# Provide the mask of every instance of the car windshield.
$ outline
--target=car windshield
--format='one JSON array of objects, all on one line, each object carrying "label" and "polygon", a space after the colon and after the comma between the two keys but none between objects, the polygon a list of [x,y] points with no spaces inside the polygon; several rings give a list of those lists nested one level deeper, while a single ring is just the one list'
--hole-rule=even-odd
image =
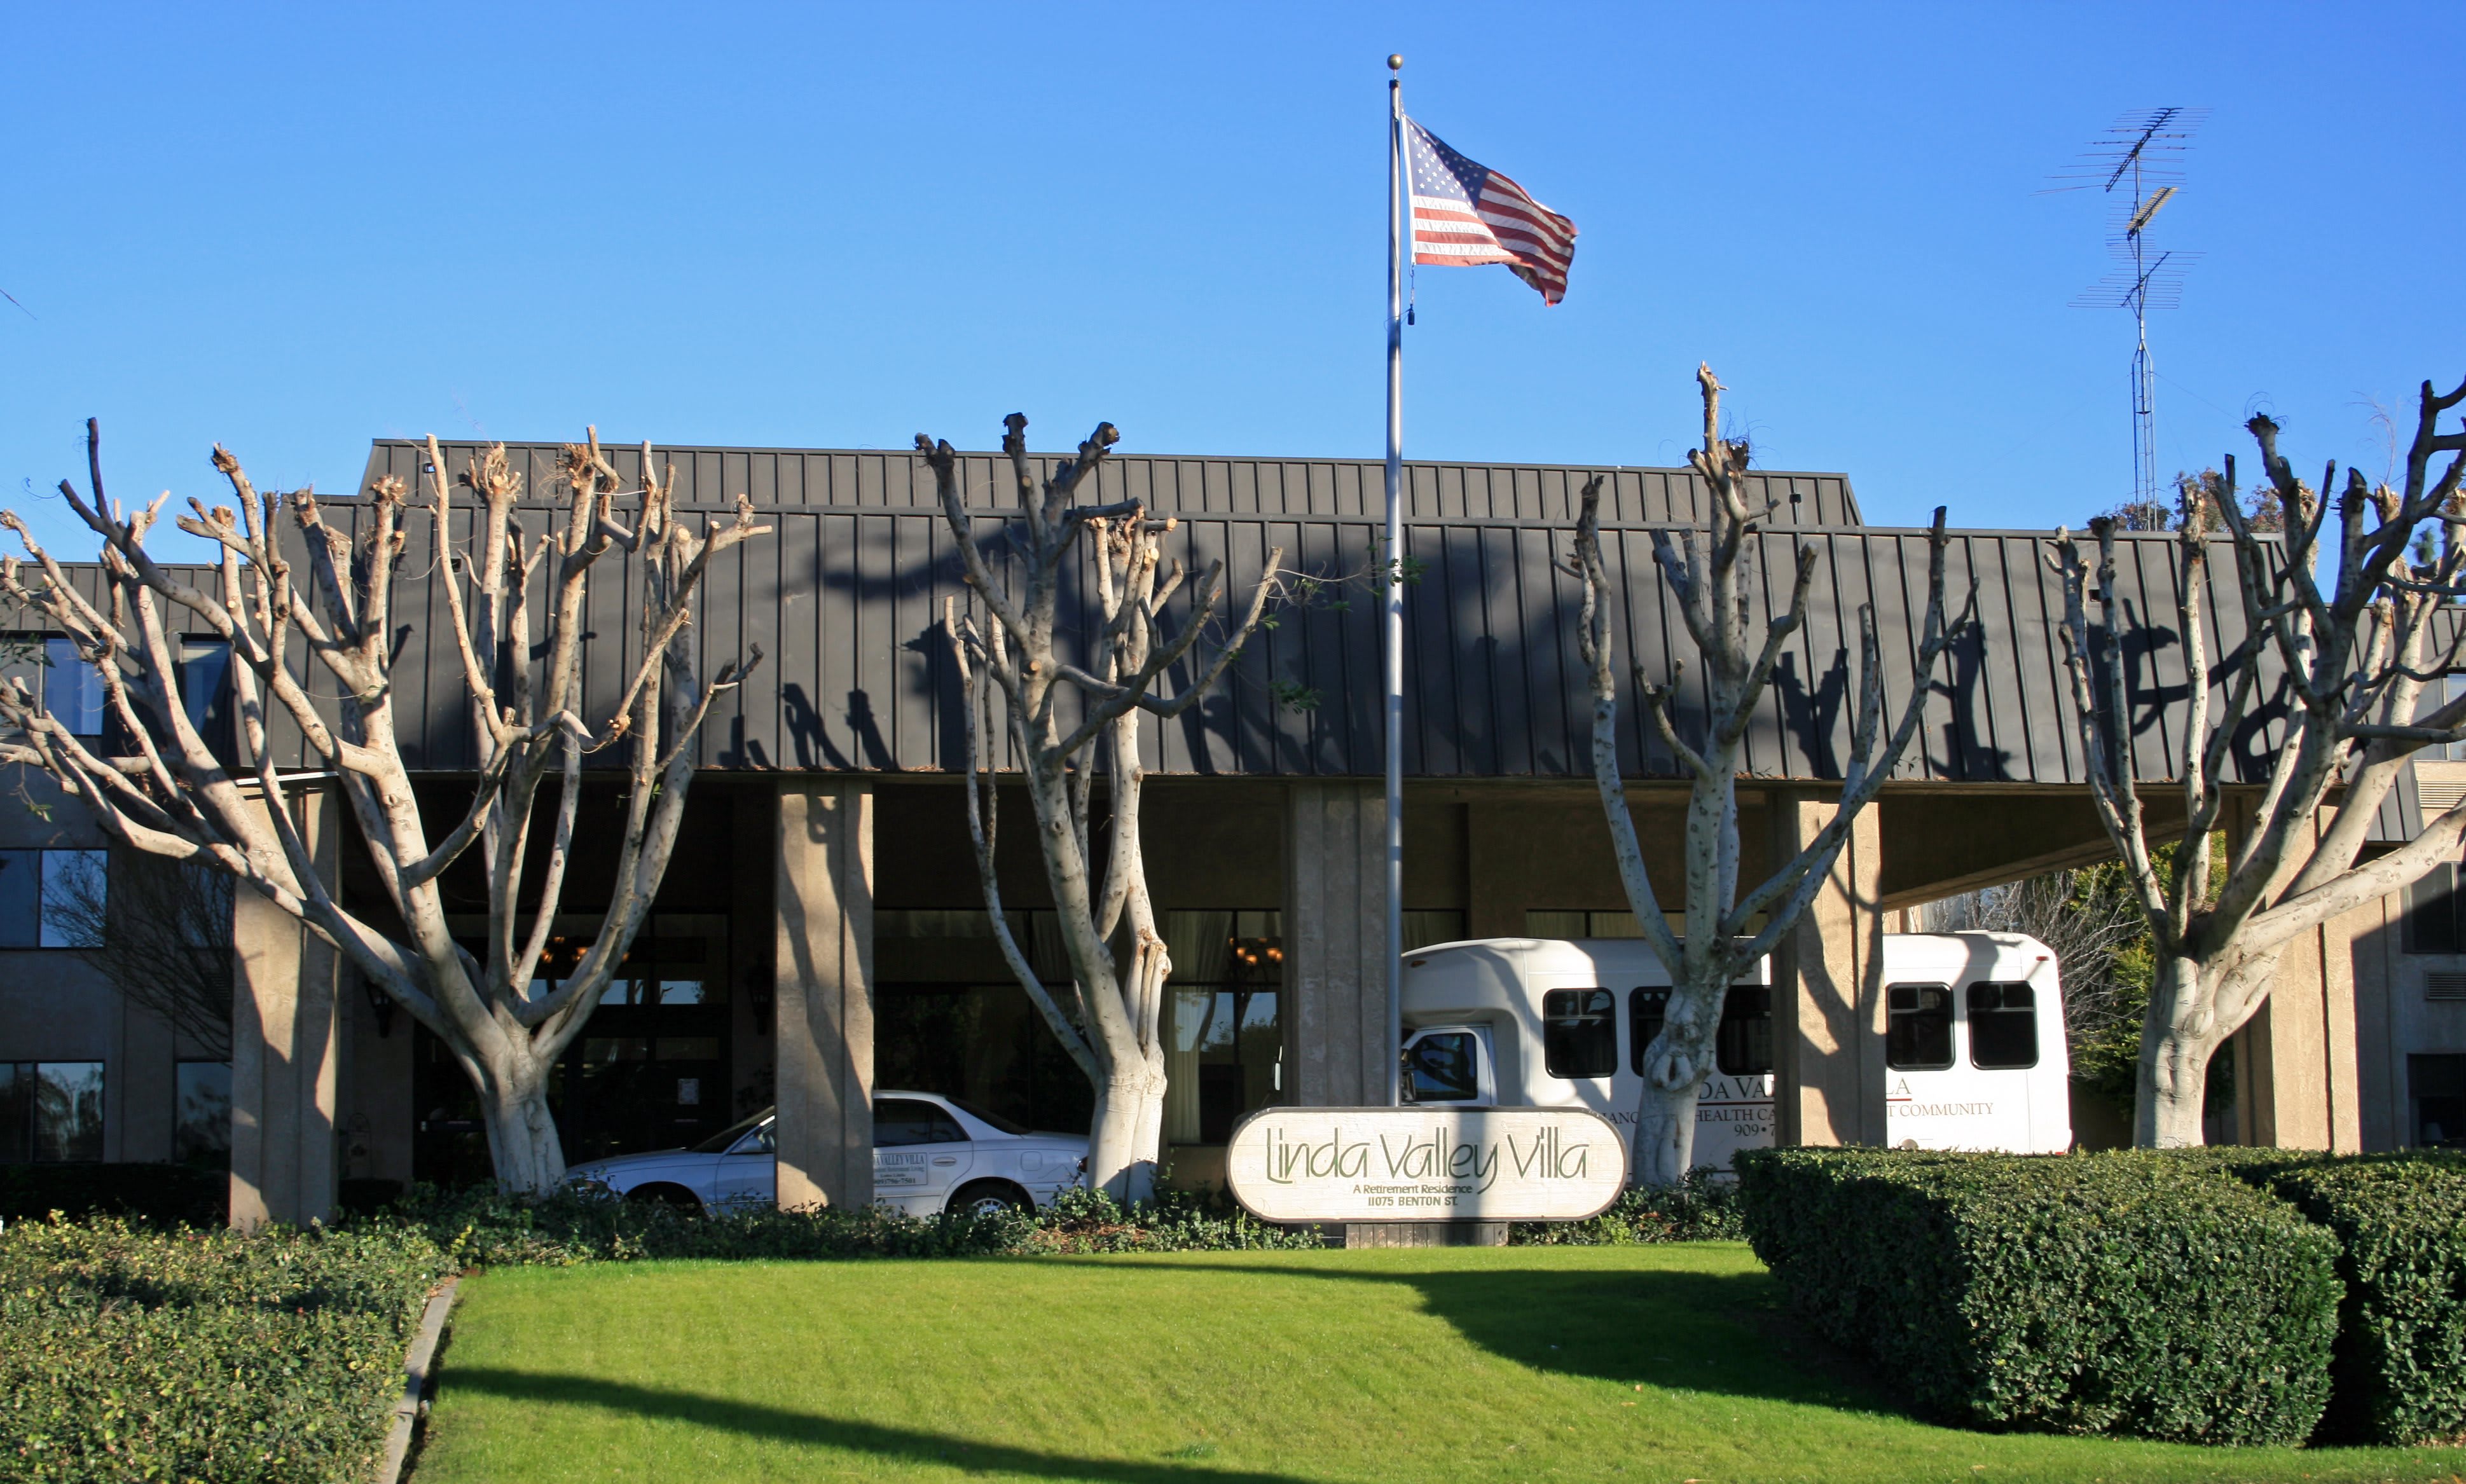
[{"label": "car windshield", "polygon": [[775,1110],[766,1108],[692,1146],[693,1152],[708,1154],[724,1154],[748,1132],[771,1117]]},{"label": "car windshield", "polygon": [[1023,1135],[1032,1132],[1027,1126],[969,1101],[946,1095],[946,1101],[972,1117],[1007,1135]]}]

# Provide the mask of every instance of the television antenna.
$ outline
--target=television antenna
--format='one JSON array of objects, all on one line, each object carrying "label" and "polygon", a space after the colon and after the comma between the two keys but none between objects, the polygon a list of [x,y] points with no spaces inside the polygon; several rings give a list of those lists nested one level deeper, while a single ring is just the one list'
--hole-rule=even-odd
[{"label": "television antenna", "polygon": [[2108,249],[2118,265],[2103,281],[2073,299],[2074,307],[2122,307],[2135,317],[2136,344],[2131,369],[2135,505],[2156,505],[2158,478],[2154,430],[2154,369],[2145,330],[2150,310],[2179,307],[2183,274],[2202,255],[2179,250],[2157,251],[2147,238],[2151,223],[2181,191],[2184,156],[2209,109],[2169,106],[2128,113],[2115,122],[2073,168],[2059,173],[2054,191],[2097,190],[2110,199]]}]

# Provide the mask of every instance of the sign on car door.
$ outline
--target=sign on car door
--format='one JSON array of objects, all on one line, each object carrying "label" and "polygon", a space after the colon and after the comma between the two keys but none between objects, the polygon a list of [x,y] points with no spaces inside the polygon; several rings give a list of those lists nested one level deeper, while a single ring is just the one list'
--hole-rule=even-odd
[{"label": "sign on car door", "polygon": [[968,1134],[945,1109],[919,1099],[881,1098],[874,1103],[875,1183],[878,1196],[901,1202],[946,1196],[967,1174],[974,1159]]}]

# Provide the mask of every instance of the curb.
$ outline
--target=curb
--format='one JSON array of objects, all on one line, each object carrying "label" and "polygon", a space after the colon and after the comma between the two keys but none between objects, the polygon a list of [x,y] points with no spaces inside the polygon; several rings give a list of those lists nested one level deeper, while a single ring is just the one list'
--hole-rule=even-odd
[{"label": "curb", "polygon": [[460,1275],[448,1279],[441,1289],[431,1296],[407,1356],[403,1394],[392,1409],[392,1422],[376,1476],[377,1484],[399,1484],[406,1464],[416,1420],[424,1409],[431,1365],[445,1323],[459,1289]]}]

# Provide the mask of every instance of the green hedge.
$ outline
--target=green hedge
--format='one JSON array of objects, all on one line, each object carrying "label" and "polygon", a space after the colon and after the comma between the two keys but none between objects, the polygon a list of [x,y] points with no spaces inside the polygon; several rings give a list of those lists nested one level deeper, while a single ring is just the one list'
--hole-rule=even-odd
[{"label": "green hedge", "polygon": [[110,1214],[165,1228],[182,1224],[202,1227],[223,1225],[227,1219],[229,1174],[223,1167],[165,1163],[21,1163],[0,1165],[0,1221],[41,1220],[56,1210],[74,1220],[96,1214]]},{"label": "green hedge", "polygon": [[0,1481],[251,1480],[291,1484],[361,1483],[371,1476],[401,1381],[403,1357],[425,1294],[445,1266],[437,1249],[414,1232],[160,1233],[103,1216],[81,1223],[13,1223],[0,1238]]},{"label": "green hedge", "polygon": [[1630,1188],[1606,1211],[1582,1222],[1518,1222],[1510,1226],[1509,1243],[1517,1246],[1623,1246],[1711,1240],[1739,1240],[1747,1234],[1739,1217],[1737,1183],[1725,1173],[1716,1177],[1708,1167],[1690,1171],[1681,1185],[1670,1189]]},{"label": "green hedge", "polygon": [[2466,1162],[2438,1156],[2370,1156],[2307,1163],[2275,1171],[2268,1183],[2338,1241],[2338,1267],[2345,1293],[2332,1370],[2333,1387],[2324,1435],[2344,1439],[2401,1445],[2455,1438],[2466,1431]]},{"label": "green hedge", "polygon": [[1790,1148],[1740,1155],[1740,1193],[1750,1240],[1800,1309],[1826,1337],[1872,1356],[1929,1411],[1963,1425],[2120,1433],[2208,1444],[2300,1444],[2323,1411],[2340,1293],[2333,1239],[2287,1206],[2201,1162],[2137,1154],[2029,1157]]},{"label": "green hedge", "polygon": [[1315,1231],[1293,1231],[1258,1222],[1219,1198],[1172,1192],[1127,1209],[1101,1194],[1068,1189],[1037,1213],[905,1215],[878,1206],[783,1211],[763,1207],[708,1218],[655,1203],[630,1202],[582,1190],[566,1190],[543,1199],[508,1198],[483,1186],[455,1192],[416,1186],[404,1200],[373,1215],[349,1220],[352,1230],[411,1229],[434,1243],[454,1266],[563,1266],[591,1262],[677,1258],[823,1260],[876,1257],[924,1258],[1059,1253],[1311,1248],[1321,1244]]}]

